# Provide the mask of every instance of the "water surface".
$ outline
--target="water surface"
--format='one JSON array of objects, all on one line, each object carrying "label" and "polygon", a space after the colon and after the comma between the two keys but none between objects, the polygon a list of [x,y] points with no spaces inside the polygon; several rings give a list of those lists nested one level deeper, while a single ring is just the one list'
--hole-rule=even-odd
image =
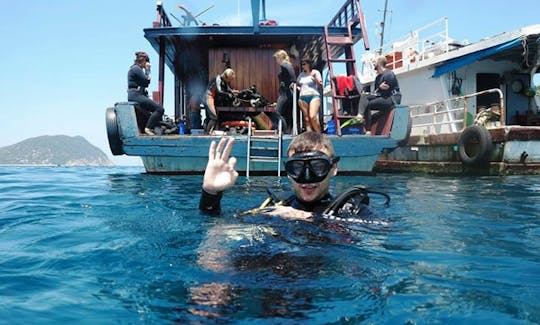
[{"label": "water surface", "polygon": [[428,324],[472,323],[517,324],[540,323],[540,177],[525,176],[452,178],[421,175],[379,175],[375,177],[336,177],[331,189],[336,193],[352,185],[361,183],[390,194],[392,201],[388,209],[374,202],[381,219],[389,223],[384,227],[354,226],[347,234],[333,233],[302,222],[293,222],[260,216],[241,218],[236,213],[244,208],[256,206],[263,200],[266,186],[281,191],[289,189],[286,178],[277,183],[275,177],[256,178],[250,182],[241,177],[236,188],[227,192],[223,200],[225,212],[219,217],[201,214],[198,209],[201,176],[158,176],[143,174],[141,168],[50,168],[0,167],[0,324],[69,323],[108,324],[161,323],[316,324]]}]

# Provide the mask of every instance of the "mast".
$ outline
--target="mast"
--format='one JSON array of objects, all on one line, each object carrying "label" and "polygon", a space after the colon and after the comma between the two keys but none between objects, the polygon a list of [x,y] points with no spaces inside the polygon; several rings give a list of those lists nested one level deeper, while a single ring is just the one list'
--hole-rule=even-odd
[{"label": "mast", "polygon": [[387,10],[387,6],[388,0],[385,0],[383,15],[383,20],[380,25],[381,25],[380,39],[380,43],[379,54],[383,53],[382,52],[382,48],[384,44],[384,33],[385,25]]}]

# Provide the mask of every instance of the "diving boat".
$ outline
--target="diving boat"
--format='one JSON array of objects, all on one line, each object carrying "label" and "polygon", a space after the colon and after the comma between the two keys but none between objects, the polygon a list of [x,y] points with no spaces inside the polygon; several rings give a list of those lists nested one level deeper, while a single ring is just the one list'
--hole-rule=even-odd
[{"label": "diving boat", "polygon": [[[157,3],[157,17],[151,28],[144,29],[144,35],[159,55],[159,74],[158,90],[152,93],[152,98],[163,105],[164,91],[164,72],[167,67],[174,75],[174,97],[175,121],[190,114],[190,97],[204,90],[209,79],[223,71],[225,67],[232,67],[236,72],[235,89],[246,89],[255,84],[260,94],[273,104],[278,96],[278,67],[273,58],[274,52],[282,49],[299,59],[306,56],[312,60],[314,69],[327,72],[332,103],[323,110],[328,113],[322,119],[327,126],[326,131],[335,148],[336,155],[340,156],[339,170],[340,174],[371,174],[378,156],[383,150],[391,151],[408,137],[409,110],[405,105],[399,106],[373,123],[370,135],[363,134],[361,128],[346,128],[344,123],[353,118],[356,113],[352,108],[360,96],[352,90],[343,94],[337,87],[336,78],[355,76],[357,72],[354,45],[362,39],[364,48],[369,48],[362,11],[359,0],[347,0],[326,26],[282,26],[271,20],[266,20],[264,0],[251,0],[253,26],[235,26],[201,25],[196,22],[173,26],[161,2]],[[242,112],[246,117],[237,123],[248,127],[240,132],[234,127],[207,134],[197,129],[188,130],[185,134],[172,134],[149,136],[142,134],[136,103],[130,102],[119,102],[106,110],[106,121],[109,144],[113,155],[140,156],[147,173],[188,174],[200,174],[204,172],[210,142],[224,136],[234,137],[236,143],[232,153],[237,159],[237,170],[242,174],[281,174],[281,161],[286,158],[286,149],[290,142],[301,130],[301,118],[293,114],[294,123],[291,134],[283,134],[279,123],[268,129],[252,126],[251,118],[256,119],[260,114],[276,111],[273,105],[260,106],[248,105],[215,108],[220,112],[225,111]],[[339,69],[345,72],[346,76],[337,76]]]},{"label": "diving boat", "polygon": [[361,60],[360,80],[368,89],[373,83],[375,77],[372,66],[373,58],[381,53],[387,57],[388,66],[397,76],[402,94],[402,102],[409,107],[412,121],[411,133],[406,144],[392,151],[381,154],[374,170],[388,172],[426,172],[431,173],[501,175],[512,174],[540,174],[540,72],[540,25],[535,25],[504,33],[469,44],[464,44],[448,37],[448,19],[442,18],[407,35],[363,54]]}]

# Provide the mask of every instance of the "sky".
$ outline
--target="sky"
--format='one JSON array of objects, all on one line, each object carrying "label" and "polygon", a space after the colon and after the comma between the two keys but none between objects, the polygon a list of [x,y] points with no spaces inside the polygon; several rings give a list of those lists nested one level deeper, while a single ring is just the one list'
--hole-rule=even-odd
[{"label": "sky", "polygon": [[[0,81],[0,107],[3,117],[0,132],[0,147],[11,145],[31,137],[62,134],[72,136],[80,135],[105,152],[117,165],[141,165],[138,157],[112,156],[108,145],[105,124],[105,110],[117,102],[126,101],[126,75],[137,50],[148,51],[153,62],[158,62],[158,56],[144,37],[143,29],[151,27],[156,15],[156,0],[95,0],[91,1],[71,0],[28,0],[12,1],[2,0],[4,4],[0,16],[0,32],[2,39],[0,58],[2,65]],[[385,34],[385,40],[397,39],[442,17],[449,18],[449,33],[455,40],[472,42],[532,24],[540,24],[536,0],[524,0],[511,3],[506,0],[457,0],[449,1],[427,0],[388,0]],[[340,0],[295,1],[285,0],[267,0],[266,5],[266,18],[276,20],[281,25],[321,26],[326,24],[342,5]],[[204,23],[236,26],[251,24],[250,0],[186,0],[174,1],[162,0],[165,10],[180,19],[182,12],[175,6],[182,4],[196,14],[209,7],[215,6],[198,17]],[[383,16],[384,0],[363,0],[361,4],[365,16],[370,44],[374,48],[380,45],[380,24]],[[172,85],[172,75],[167,71],[165,78],[165,107],[167,115],[174,116]],[[150,90],[157,90],[157,64],[155,65]],[[363,53],[356,51],[357,58]],[[174,25],[178,23],[170,16]]]}]

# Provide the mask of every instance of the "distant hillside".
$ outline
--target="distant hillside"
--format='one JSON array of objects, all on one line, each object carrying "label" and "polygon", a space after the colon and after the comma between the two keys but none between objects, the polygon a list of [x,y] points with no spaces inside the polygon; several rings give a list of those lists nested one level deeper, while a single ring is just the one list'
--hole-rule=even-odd
[{"label": "distant hillside", "polygon": [[89,166],[109,166],[114,164],[108,158],[103,151],[89,143],[86,139],[80,136],[73,137],[62,135],[54,136],[41,136],[27,139],[13,145],[4,147],[0,147],[0,165],[36,165]]}]

